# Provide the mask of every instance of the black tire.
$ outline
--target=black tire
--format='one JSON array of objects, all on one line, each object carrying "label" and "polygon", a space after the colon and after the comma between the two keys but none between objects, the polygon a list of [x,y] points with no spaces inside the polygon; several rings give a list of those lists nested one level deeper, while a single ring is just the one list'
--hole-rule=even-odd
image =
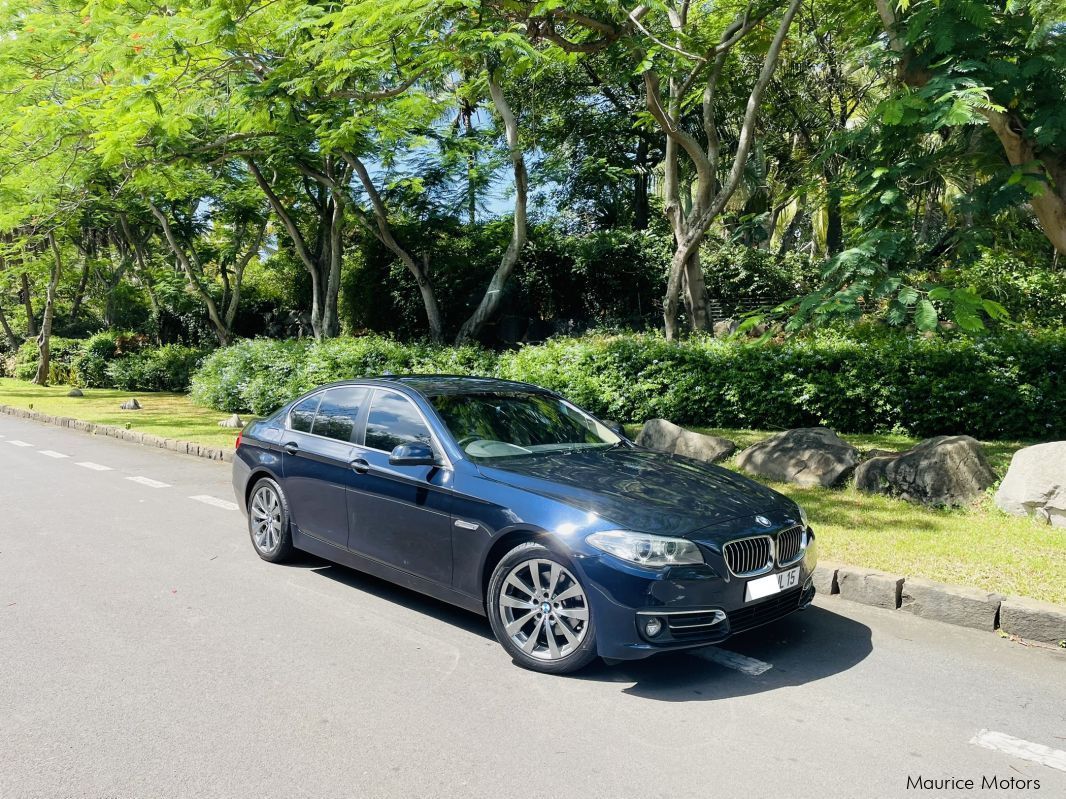
[{"label": "black tire", "polygon": [[[292,541],[289,507],[285,494],[278,483],[269,477],[263,477],[255,483],[249,495],[248,511],[248,525],[250,538],[254,549],[262,559],[272,563],[282,563],[291,559],[294,552]],[[262,512],[268,512],[276,508],[267,498],[275,497],[277,513],[273,520],[273,528],[264,528]],[[263,503],[257,502],[262,497]],[[257,528],[260,532],[257,537]]]},{"label": "black tire", "polygon": [[[596,640],[594,622],[587,598],[589,594],[570,562],[543,545],[535,542],[527,542],[516,547],[506,554],[496,566],[489,582],[486,599],[486,607],[494,635],[518,666],[548,674],[564,674],[579,670],[596,658]],[[555,659],[545,659],[548,655],[538,657],[528,653],[508,634],[501,604],[501,596],[506,591],[515,591],[507,588],[507,578],[517,569],[537,569],[547,577],[556,569],[550,564],[555,564],[562,570],[560,580],[577,585],[581,592],[586,620],[568,622],[549,613],[541,620],[544,625],[566,624],[568,633],[574,634],[572,624],[579,626],[580,640],[569,653]],[[536,626],[538,610],[534,610],[532,600],[529,630],[538,629],[538,637],[534,641],[534,649],[539,649],[538,642],[543,640],[545,649],[552,629]],[[562,607],[563,614],[582,609]],[[527,642],[533,635],[529,633],[519,632],[526,635]],[[518,598],[515,594],[509,593],[508,598]],[[560,640],[566,641],[555,636],[556,647]],[[546,607],[552,603],[549,598]]]}]

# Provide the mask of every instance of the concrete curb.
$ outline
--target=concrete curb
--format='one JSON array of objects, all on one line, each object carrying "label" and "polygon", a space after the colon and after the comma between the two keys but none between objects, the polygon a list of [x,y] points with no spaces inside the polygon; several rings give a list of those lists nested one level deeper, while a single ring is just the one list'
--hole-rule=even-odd
[{"label": "concrete curb", "polygon": [[901,594],[904,578],[887,574],[874,570],[851,566],[840,566],[837,571],[836,581],[840,596],[844,599],[893,610],[899,608],[901,603]]},{"label": "concrete curb", "polygon": [[920,578],[897,576],[855,566],[825,562],[816,567],[813,578],[817,591],[823,596],[833,596],[873,606],[900,611],[949,624],[990,631],[998,630],[1025,639],[1057,646],[1066,639],[1066,607],[1023,597],[1004,596],[976,588],[944,584]]},{"label": "concrete curb", "polygon": [[155,447],[219,462],[232,462],[234,453],[230,450],[199,443],[161,437],[115,426],[93,423],[67,417],[58,417],[27,409],[4,405],[0,405],[0,413],[16,417],[67,428],[95,435],[101,435],[149,447]]},{"label": "concrete curb", "polygon": [[1066,607],[1022,597],[1011,596],[1004,599],[1000,607],[1000,625],[1005,632],[1024,638],[1054,644],[1066,639]]}]

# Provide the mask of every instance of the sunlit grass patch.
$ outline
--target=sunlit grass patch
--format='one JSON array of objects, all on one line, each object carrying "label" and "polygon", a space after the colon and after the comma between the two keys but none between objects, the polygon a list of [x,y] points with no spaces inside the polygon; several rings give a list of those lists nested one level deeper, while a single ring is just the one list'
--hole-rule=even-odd
[{"label": "sunlit grass patch", "polygon": [[[228,414],[194,405],[185,394],[130,392],[109,389],[83,389],[84,397],[78,398],[67,397],[70,386],[41,387],[31,383],[9,378],[0,378],[0,404],[32,409],[50,415],[70,417],[96,423],[120,426],[130,425],[130,429],[154,435],[223,447],[233,445],[237,431],[229,428],[219,428],[218,423]],[[119,407],[125,400],[137,398],[143,409],[136,411],[122,411]]]}]

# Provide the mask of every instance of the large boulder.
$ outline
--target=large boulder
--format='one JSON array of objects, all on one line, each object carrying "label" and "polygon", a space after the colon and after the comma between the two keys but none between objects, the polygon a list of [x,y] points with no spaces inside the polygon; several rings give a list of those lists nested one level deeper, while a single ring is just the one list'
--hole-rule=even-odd
[{"label": "large boulder", "polygon": [[781,432],[742,451],[737,457],[738,465],[751,474],[783,482],[790,482],[805,487],[821,486],[826,487],[837,485],[848,477],[860,461],[859,451],[832,431],[823,427],[795,429]]},{"label": "large boulder", "polygon": [[732,318],[727,318],[718,321],[713,324],[713,335],[717,338],[726,338],[734,334],[740,326],[740,321]]},{"label": "large boulder", "polygon": [[706,435],[687,430],[664,419],[654,419],[646,421],[636,439],[637,444],[644,447],[712,463],[725,459],[736,451],[736,444],[728,439]]},{"label": "large boulder", "polygon": [[997,480],[979,443],[970,436],[938,436],[923,441],[905,452],[876,455],[859,465],[855,473],[855,485],[861,491],[895,496],[917,503],[934,506],[955,506],[969,504]]},{"label": "large boulder", "polygon": [[1025,447],[1015,453],[1008,470],[995,496],[995,504],[1007,513],[1021,516],[1034,515],[1039,519],[1056,527],[1066,527],[1066,440]]}]

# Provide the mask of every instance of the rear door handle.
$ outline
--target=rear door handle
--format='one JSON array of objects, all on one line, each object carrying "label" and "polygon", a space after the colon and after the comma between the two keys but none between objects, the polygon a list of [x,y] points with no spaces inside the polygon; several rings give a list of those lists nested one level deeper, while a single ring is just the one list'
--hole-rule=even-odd
[{"label": "rear door handle", "polygon": [[367,473],[369,471],[370,465],[368,461],[362,458],[356,458],[350,462],[350,466],[356,473],[363,474]]},{"label": "rear door handle", "polygon": [[299,445],[295,442],[288,442],[283,445],[283,449],[290,455],[295,455],[299,450]]}]

